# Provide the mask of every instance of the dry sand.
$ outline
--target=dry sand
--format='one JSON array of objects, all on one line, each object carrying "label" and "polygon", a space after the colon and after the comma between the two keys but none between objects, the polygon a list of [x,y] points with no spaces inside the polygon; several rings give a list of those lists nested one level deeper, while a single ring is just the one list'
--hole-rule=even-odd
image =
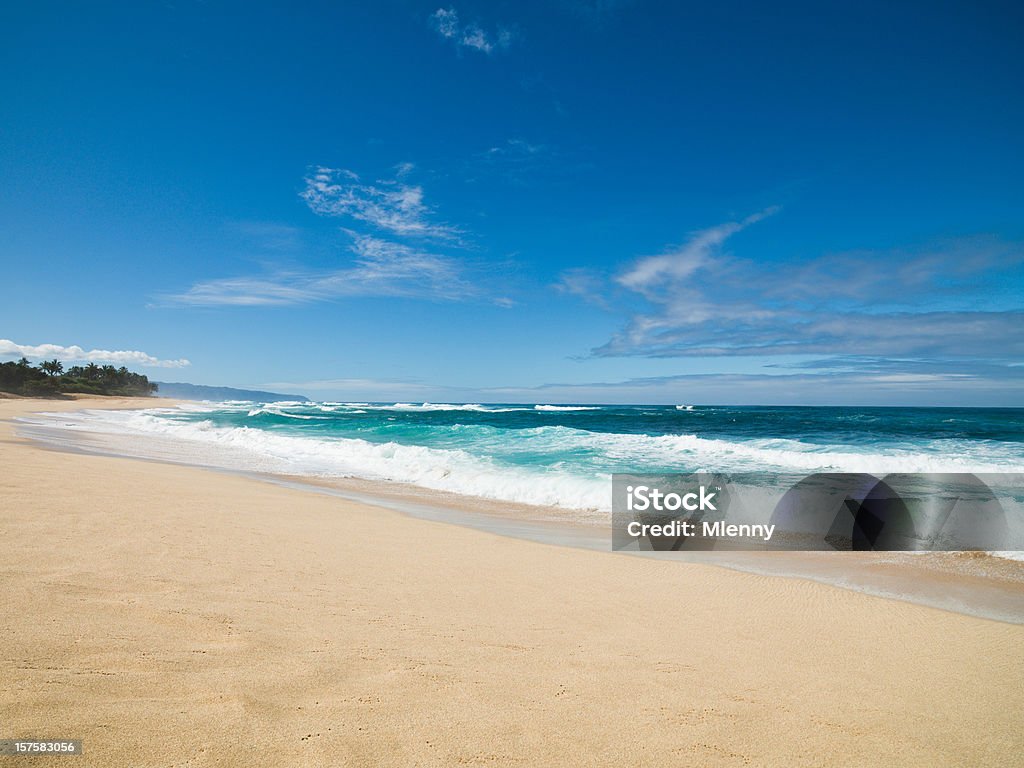
[{"label": "dry sand", "polygon": [[575,765],[870,766],[1021,765],[1024,756],[1024,628],[795,580],[545,545],[408,517],[387,510],[196,468],[44,450],[15,437],[9,419],[20,413],[74,407],[129,407],[128,400],[61,402],[0,400],[0,738],[51,737],[84,739],[84,757],[0,758],[2,765],[144,766]]}]

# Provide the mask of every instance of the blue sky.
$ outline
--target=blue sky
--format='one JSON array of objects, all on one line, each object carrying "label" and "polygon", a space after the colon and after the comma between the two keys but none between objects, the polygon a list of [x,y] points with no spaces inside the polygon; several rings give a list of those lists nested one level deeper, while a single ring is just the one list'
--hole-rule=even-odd
[{"label": "blue sky", "polygon": [[0,14],[0,252],[5,288],[0,310],[0,355],[122,362],[157,379],[297,391],[319,398],[414,400],[1024,405],[1024,12],[1012,3],[787,3],[517,2],[231,3],[6,4]]}]

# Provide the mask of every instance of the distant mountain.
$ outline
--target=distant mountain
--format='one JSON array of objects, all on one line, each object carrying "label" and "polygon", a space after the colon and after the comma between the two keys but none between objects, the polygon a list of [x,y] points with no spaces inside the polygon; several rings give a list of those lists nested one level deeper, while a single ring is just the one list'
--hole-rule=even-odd
[{"label": "distant mountain", "polygon": [[307,397],[295,394],[286,394],[255,390],[246,390],[229,387],[198,385],[187,383],[161,382],[154,382],[159,386],[156,396],[179,399],[220,401],[227,400],[249,400],[261,402],[286,401],[309,401]]}]

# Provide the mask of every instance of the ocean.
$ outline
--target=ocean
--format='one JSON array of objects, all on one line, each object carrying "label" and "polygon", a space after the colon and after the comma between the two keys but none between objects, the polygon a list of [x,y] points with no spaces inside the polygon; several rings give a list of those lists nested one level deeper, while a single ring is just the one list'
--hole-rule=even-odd
[{"label": "ocean", "polygon": [[184,460],[242,470],[323,478],[351,478],[393,482],[502,502],[560,508],[580,519],[605,518],[610,505],[610,476],[617,472],[864,472],[880,475],[893,472],[1024,473],[1024,409],[716,406],[377,403],[345,402],[286,402],[262,403],[231,401],[138,411],[98,410],[59,414],[50,424],[67,429],[126,436],[146,436],[163,442],[162,459],[178,450]]}]

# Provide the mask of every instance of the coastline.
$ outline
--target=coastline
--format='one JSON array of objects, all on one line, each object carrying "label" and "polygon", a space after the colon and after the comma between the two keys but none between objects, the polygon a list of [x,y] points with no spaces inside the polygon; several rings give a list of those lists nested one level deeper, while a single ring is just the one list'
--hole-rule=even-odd
[{"label": "coastline", "polygon": [[[58,414],[31,413],[31,418],[19,417],[16,432],[40,446],[57,450],[190,466],[276,484],[302,491],[325,494],[350,502],[384,508],[421,519],[469,527],[504,536],[607,553],[612,531],[602,516],[580,516],[573,510],[531,505],[443,491],[401,482],[284,473],[275,469],[242,469],[233,462],[248,463],[244,456],[224,456],[181,449],[190,444],[179,436],[127,435],[92,430],[90,421],[75,420],[62,424]],[[977,552],[825,552],[803,551],[747,552],[722,550],[711,552],[680,553],[634,552],[633,556],[661,558],[679,563],[691,562],[766,576],[807,579],[872,595],[1015,624],[1024,624],[1024,562]],[[206,411],[209,404],[174,400],[166,405]],[[145,398],[132,407],[165,408],[164,403]],[[77,413],[79,407],[61,409]]]},{"label": "coastline", "polygon": [[0,523],[8,554],[2,566],[3,664],[11,672],[0,694],[0,716],[11,737],[46,736],[84,739],[86,764],[277,765],[519,763],[526,765],[685,764],[998,764],[1018,759],[1024,740],[1015,720],[1024,707],[1024,628],[795,579],[549,545],[404,515],[386,508],[193,467],[42,449],[15,435],[10,419],[19,413],[87,407],[153,407],[153,399],[76,399],[72,401],[0,400],[0,458],[11,471],[0,486]]}]

